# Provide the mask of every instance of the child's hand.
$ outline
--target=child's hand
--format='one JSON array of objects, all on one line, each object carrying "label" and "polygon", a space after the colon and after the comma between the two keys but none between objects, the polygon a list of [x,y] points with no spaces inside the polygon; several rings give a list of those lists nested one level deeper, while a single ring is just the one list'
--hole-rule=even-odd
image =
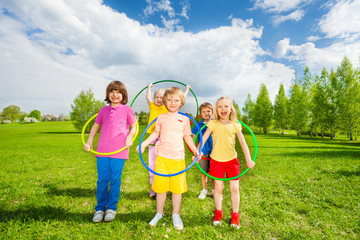
[{"label": "child's hand", "polygon": [[91,148],[92,150],[93,148],[92,144],[85,143],[84,147],[85,151],[89,152]]},{"label": "child's hand", "polygon": [[153,84],[151,82],[148,86],[149,89],[153,87]]},{"label": "child's hand", "polygon": [[[142,144],[141,151],[141,153],[144,153],[146,146],[145,148]],[[139,146],[137,146],[136,149],[137,153],[139,153]]]},{"label": "child's hand", "polygon": [[253,169],[254,165],[255,167],[255,162],[253,161],[248,161],[247,163],[247,167],[251,169]]},{"label": "child's hand", "polygon": [[126,139],[126,147],[129,148],[133,146],[133,142],[132,139]]},{"label": "child's hand", "polygon": [[189,91],[191,87],[188,85],[186,85],[186,90]]}]

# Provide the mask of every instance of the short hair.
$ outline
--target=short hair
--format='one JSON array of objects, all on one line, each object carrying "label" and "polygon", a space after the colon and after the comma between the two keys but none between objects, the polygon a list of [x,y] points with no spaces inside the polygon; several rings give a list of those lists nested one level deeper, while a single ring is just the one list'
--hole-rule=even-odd
[{"label": "short hair", "polygon": [[155,96],[158,91],[162,91],[165,92],[165,89],[161,88],[159,89],[158,89],[154,92],[154,96],[153,96],[155,100]]},{"label": "short hair", "polygon": [[122,82],[118,81],[113,81],[107,86],[106,91],[106,98],[103,100],[106,101],[109,105],[111,102],[109,98],[109,95],[111,91],[115,90],[119,91],[122,95],[122,99],[121,103],[125,105],[128,101],[128,97],[127,90],[125,86]]},{"label": "short hair", "polygon": [[232,99],[226,96],[222,96],[224,97],[221,97],[216,101],[214,114],[214,118],[215,120],[219,120],[220,118],[218,114],[217,113],[217,105],[220,100],[228,100],[229,104],[231,108],[232,112],[231,112],[229,117],[231,121],[237,121],[238,119],[237,120],[237,115],[235,107],[234,107]]},{"label": "short hair", "polygon": [[185,96],[183,92],[180,88],[176,87],[171,87],[167,89],[166,89],[164,94],[163,101],[166,107],[166,102],[168,97],[171,96],[176,95],[180,97],[181,101],[181,105],[182,107],[185,103]]},{"label": "short hair", "polygon": [[213,111],[213,107],[209,102],[205,102],[201,104],[199,108],[200,113],[202,112],[200,111],[204,108],[208,108],[211,109],[212,113]]}]

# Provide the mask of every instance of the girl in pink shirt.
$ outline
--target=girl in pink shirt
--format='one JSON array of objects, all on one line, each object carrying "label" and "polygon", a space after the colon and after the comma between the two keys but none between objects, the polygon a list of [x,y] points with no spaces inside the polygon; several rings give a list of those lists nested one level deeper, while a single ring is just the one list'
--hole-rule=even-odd
[{"label": "girl in pink shirt", "polygon": [[[101,125],[101,132],[98,144],[97,151],[103,153],[116,151],[125,146],[128,148],[116,154],[106,156],[96,155],[97,159],[97,169],[98,173],[97,188],[97,204],[95,208],[96,212],[93,218],[93,222],[101,222],[103,219],[108,222],[112,221],[115,217],[120,193],[121,179],[122,172],[126,159],[129,159],[129,149],[133,144],[132,140],[136,129],[135,117],[131,108],[125,105],[128,100],[127,90],[123,83],[119,81],[112,81],[107,87],[105,101],[110,104],[102,108],[99,112],[94,124],[91,129],[87,143],[84,145],[84,149],[88,151],[93,148],[93,140]],[[105,210],[106,214],[104,219]]]},{"label": "girl in pink shirt", "polygon": [[[191,135],[190,123],[188,118],[178,113],[179,108],[183,106],[185,102],[185,96],[181,89],[176,87],[173,87],[166,90],[164,94],[163,100],[168,112],[164,114],[160,114],[155,124],[155,131],[141,144],[141,152],[143,153],[146,147],[152,142],[159,137],[159,141],[155,145],[156,160],[155,161],[155,172],[163,174],[173,174],[181,171],[185,169],[185,151],[183,141],[183,139],[197,156],[198,152],[192,140]],[[173,213],[172,217],[174,228],[178,230],[183,229],[183,224],[179,214],[181,205],[182,193],[187,192],[186,179],[186,174],[183,173],[178,175],[170,177],[164,177],[157,175],[155,175],[153,180],[152,189],[156,192],[157,212],[153,219],[148,224],[155,227],[159,220],[163,218],[163,213],[167,191],[172,191]],[[139,147],[137,147],[137,151],[139,152]]]}]

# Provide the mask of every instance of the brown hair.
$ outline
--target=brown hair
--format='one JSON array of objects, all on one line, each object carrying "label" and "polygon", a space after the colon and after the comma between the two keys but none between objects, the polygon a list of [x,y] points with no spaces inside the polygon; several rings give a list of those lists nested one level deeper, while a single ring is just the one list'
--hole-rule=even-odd
[{"label": "brown hair", "polygon": [[209,102],[205,102],[201,104],[199,108],[200,113],[202,112],[200,111],[204,108],[208,108],[211,109],[212,113],[213,111],[213,107]]},{"label": "brown hair", "polygon": [[239,120],[237,118],[236,109],[234,108],[233,101],[231,100],[232,99],[226,96],[222,96],[224,97],[221,97],[216,101],[214,114],[214,118],[215,120],[219,120],[220,118],[217,113],[217,105],[220,100],[228,100],[230,107],[232,112],[231,112],[229,117],[231,121],[235,121]]},{"label": "brown hair", "polygon": [[181,105],[182,107],[185,103],[185,96],[183,92],[180,88],[176,87],[173,87],[166,89],[164,94],[163,101],[166,107],[166,101],[169,96],[178,95],[180,97],[181,101]]},{"label": "brown hair", "polygon": [[106,91],[106,98],[103,100],[106,101],[109,105],[111,102],[109,98],[109,93],[114,90],[115,90],[119,91],[122,95],[122,99],[121,103],[125,105],[128,101],[128,96],[127,91],[125,86],[122,82],[118,81],[113,81],[107,86]]}]

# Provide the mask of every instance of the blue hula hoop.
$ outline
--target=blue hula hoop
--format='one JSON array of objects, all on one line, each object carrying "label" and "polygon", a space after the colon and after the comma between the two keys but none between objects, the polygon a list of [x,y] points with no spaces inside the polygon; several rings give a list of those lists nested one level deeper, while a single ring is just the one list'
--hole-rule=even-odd
[{"label": "blue hula hoop", "polygon": [[[156,172],[148,167],[144,161],[142,156],[141,149],[141,144],[143,140],[143,138],[147,130],[157,119],[156,117],[150,124],[149,124],[143,132],[139,143],[139,156],[143,165],[145,166],[145,168],[154,174],[165,177],[170,177],[178,175],[183,173],[190,169],[197,161],[199,155],[197,156],[196,157],[192,163],[186,168],[183,170],[176,173],[170,174],[163,174]],[[186,116],[194,122],[199,132],[200,146],[199,153],[201,153],[202,149],[202,142],[203,144],[202,134],[199,126],[194,119],[190,116],[184,113],[180,112],[177,112],[180,114]]]}]

